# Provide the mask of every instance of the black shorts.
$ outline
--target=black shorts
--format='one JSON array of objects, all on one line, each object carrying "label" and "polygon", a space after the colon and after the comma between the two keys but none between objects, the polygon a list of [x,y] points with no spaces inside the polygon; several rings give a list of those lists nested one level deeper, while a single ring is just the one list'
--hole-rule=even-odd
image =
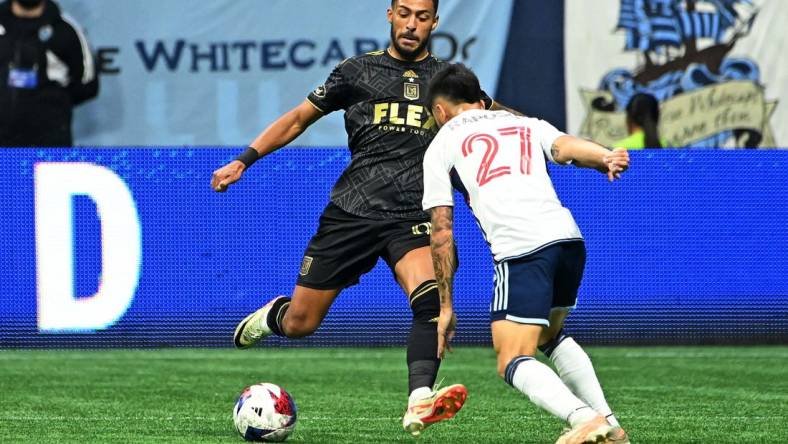
[{"label": "black shorts", "polygon": [[310,241],[306,249],[297,281],[298,285],[315,289],[341,289],[357,284],[361,275],[368,273],[376,264],[381,256],[393,271],[397,262],[410,251],[430,245],[431,224],[428,220],[418,219],[401,219],[379,220],[360,217],[346,212],[334,204],[330,202],[321,215],[317,232]]},{"label": "black shorts", "polygon": [[552,309],[558,308],[573,309],[576,304],[578,290],[582,279],[586,257],[585,244],[581,241],[571,241],[554,244],[522,258],[507,260],[497,264],[495,268],[495,289],[490,308],[492,321],[507,320],[524,324],[532,324],[549,326],[549,316]]}]

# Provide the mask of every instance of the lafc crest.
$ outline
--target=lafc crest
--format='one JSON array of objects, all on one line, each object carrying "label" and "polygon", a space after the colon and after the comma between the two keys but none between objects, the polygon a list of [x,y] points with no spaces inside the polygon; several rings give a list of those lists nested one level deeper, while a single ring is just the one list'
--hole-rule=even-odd
[{"label": "lafc crest", "polygon": [[418,100],[420,97],[420,85],[417,83],[404,83],[404,98],[411,100]]},{"label": "lafc crest", "polygon": [[299,273],[302,277],[308,275],[311,268],[311,266],[314,260],[314,258],[309,256],[304,256]]}]

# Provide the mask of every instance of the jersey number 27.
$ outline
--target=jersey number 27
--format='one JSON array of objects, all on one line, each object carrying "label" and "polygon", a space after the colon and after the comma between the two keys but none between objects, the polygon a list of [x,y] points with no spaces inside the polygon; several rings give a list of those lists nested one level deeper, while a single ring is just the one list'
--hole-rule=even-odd
[{"label": "jersey number 27", "polygon": [[[511,174],[511,166],[506,166],[492,167],[498,153],[500,144],[498,138],[493,135],[485,133],[474,133],[467,137],[462,144],[462,151],[464,158],[472,154],[474,144],[478,142],[482,143],[486,146],[486,150],[478,171],[476,179],[480,187],[497,178]],[[505,137],[519,137],[520,147],[520,170],[522,174],[530,175],[531,171],[531,153],[532,149],[531,138],[531,129],[521,126],[516,127],[508,127],[498,129],[498,135]]]}]

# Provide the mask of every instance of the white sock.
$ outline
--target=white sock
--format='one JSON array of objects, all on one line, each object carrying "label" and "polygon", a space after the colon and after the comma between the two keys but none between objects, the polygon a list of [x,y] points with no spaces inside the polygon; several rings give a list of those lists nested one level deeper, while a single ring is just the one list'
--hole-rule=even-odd
[{"label": "white sock", "polygon": [[557,417],[570,422],[573,427],[579,424],[595,418],[598,414],[570,391],[555,373],[547,366],[532,358],[519,357],[514,360],[509,366],[516,366],[511,374],[507,367],[507,382],[529,397],[532,402]]},{"label": "white sock", "polygon": [[571,390],[577,396],[606,418],[612,426],[620,425],[608,405],[590,359],[583,349],[571,338],[565,338],[551,353],[550,358],[554,364],[561,379]]},{"label": "white sock", "polygon": [[414,390],[410,393],[408,404],[410,405],[419,400],[430,397],[432,394],[432,388],[424,386],[426,387],[421,387]]}]

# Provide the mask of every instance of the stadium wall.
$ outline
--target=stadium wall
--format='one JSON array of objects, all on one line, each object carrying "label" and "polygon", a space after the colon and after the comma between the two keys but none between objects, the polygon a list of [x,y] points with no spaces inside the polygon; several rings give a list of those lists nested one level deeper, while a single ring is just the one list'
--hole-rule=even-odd
[{"label": "stadium wall", "polygon": [[[0,348],[89,347],[228,346],[235,323],[271,297],[291,291],[307,243],[333,183],[349,159],[345,148],[297,148],[284,150],[261,162],[227,194],[212,193],[208,184],[211,172],[238,152],[234,148],[3,149],[0,153],[0,291]],[[568,167],[553,167],[551,173],[560,197],[575,216],[587,240],[588,262],[577,311],[569,319],[568,330],[587,344],[679,344],[784,343],[788,338],[788,152],[695,150],[632,152],[632,170],[623,181],[611,185],[599,173]],[[340,297],[317,335],[300,342],[271,341],[276,345],[404,345],[411,312],[384,264],[380,265]],[[458,342],[466,345],[489,343],[488,309],[493,275],[491,257],[466,208],[458,209],[457,233],[461,264],[457,280]]]}]

